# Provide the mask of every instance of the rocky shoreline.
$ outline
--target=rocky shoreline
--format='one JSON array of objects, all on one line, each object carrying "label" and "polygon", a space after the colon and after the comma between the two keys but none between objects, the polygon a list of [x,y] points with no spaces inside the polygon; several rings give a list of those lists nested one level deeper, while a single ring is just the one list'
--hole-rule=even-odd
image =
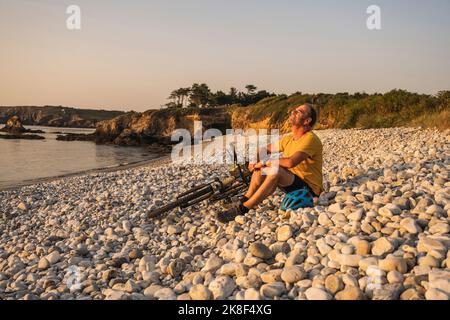
[{"label": "rocky shoreline", "polygon": [[24,140],[44,140],[45,138],[45,137],[33,134],[0,134],[0,139],[17,140],[17,139]]},{"label": "rocky shoreline", "polygon": [[216,223],[214,214],[221,206],[204,203],[195,207],[174,211],[160,219],[147,219],[148,210],[174,198],[179,193],[195,185],[226,174],[228,169],[223,165],[162,164],[72,177],[0,192],[0,299],[253,299],[344,300],[368,299],[377,300],[450,299],[450,184],[449,180],[450,152],[450,132],[401,128],[367,130],[326,130],[317,132],[324,144],[324,171],[327,191],[320,196],[318,207],[282,213],[277,210],[283,195],[278,191],[255,210],[227,225]]},{"label": "rocky shoreline", "polygon": [[60,134],[62,133],[57,133],[57,137],[56,140],[61,141],[90,141],[95,142],[95,134],[82,134],[68,133]]},{"label": "rocky shoreline", "polygon": [[125,113],[121,111],[96,110],[90,109],[78,109],[69,107],[57,106],[0,106],[0,123],[4,123],[13,116],[17,116],[22,119],[24,125],[56,127],[85,128],[94,128],[99,121],[111,119]]}]

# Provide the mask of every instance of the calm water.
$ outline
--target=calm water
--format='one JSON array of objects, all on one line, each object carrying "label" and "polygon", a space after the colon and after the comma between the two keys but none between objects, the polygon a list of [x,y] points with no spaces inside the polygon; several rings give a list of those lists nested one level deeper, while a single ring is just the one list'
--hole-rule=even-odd
[{"label": "calm water", "polygon": [[122,147],[102,145],[97,145],[93,142],[71,141],[57,141],[55,132],[72,133],[92,133],[95,129],[62,128],[48,127],[26,126],[26,128],[45,131],[45,134],[38,134],[45,137],[45,140],[10,140],[0,139],[0,187],[10,186],[16,183],[32,179],[50,177],[79,172],[91,169],[103,168],[141,161],[155,158],[155,156],[149,153],[144,148],[128,147]]}]

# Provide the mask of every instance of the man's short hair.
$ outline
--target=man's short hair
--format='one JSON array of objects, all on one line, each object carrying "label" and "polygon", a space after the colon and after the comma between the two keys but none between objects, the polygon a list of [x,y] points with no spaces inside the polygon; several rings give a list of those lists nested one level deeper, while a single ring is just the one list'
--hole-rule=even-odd
[{"label": "man's short hair", "polygon": [[304,105],[308,106],[309,110],[309,116],[312,120],[310,124],[311,128],[312,127],[317,123],[317,112],[311,103],[307,103]]}]

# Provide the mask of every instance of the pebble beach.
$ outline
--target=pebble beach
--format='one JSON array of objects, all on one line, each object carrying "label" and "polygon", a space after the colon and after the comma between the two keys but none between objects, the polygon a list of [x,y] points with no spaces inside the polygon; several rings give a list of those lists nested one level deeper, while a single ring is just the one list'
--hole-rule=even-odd
[{"label": "pebble beach", "polygon": [[315,207],[283,212],[278,209],[284,194],[279,190],[257,208],[225,225],[214,220],[220,204],[203,203],[186,209],[176,209],[161,218],[148,219],[148,210],[174,199],[176,195],[194,186],[228,174],[228,166],[219,164],[191,165],[163,161],[115,172],[99,172],[54,180],[0,192],[0,299],[88,300],[95,299],[120,300],[207,300],[211,299],[244,300],[288,299],[297,300],[450,300],[450,131],[438,131],[413,128],[361,129],[316,131],[324,144],[324,190]]}]

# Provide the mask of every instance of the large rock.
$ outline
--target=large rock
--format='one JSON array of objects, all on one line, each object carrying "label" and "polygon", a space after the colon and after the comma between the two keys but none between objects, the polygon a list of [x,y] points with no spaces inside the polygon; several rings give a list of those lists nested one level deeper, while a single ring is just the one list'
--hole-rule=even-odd
[{"label": "large rock", "polygon": [[173,226],[175,225],[170,225],[167,230],[167,233],[170,235],[180,234],[183,231],[181,226],[177,225]]},{"label": "large rock", "polygon": [[342,211],[342,207],[343,208],[341,203],[335,203],[333,204],[328,207],[328,211],[332,213],[340,213]]},{"label": "large rock", "polygon": [[239,265],[235,263],[229,263],[222,265],[222,266],[219,271],[219,274],[224,275],[232,276],[236,275],[236,271],[239,267]]},{"label": "large rock", "polygon": [[294,250],[292,251],[291,251],[285,263],[285,267],[288,267],[293,266],[299,264],[301,264],[304,260],[305,259],[303,255],[299,252],[295,250]]},{"label": "large rock", "polygon": [[316,245],[322,255],[327,255],[333,248],[327,244],[323,238],[317,240]]},{"label": "large rock", "polygon": [[176,294],[174,292],[171,288],[164,288],[160,289],[154,293],[154,297],[159,300],[176,300],[177,298]]},{"label": "large rock", "polygon": [[23,202],[20,202],[18,206],[16,207],[20,210],[25,212],[25,211],[29,210],[29,208],[27,204]]},{"label": "large rock", "polygon": [[284,270],[278,269],[273,269],[275,270],[270,270],[261,274],[261,280],[265,283],[270,283],[277,282],[281,281],[281,275],[283,271]]},{"label": "large rock", "polygon": [[184,269],[185,265],[185,264],[181,259],[177,259],[175,260],[170,262],[166,269],[167,273],[173,277],[177,277],[180,276]]},{"label": "large rock", "polygon": [[412,234],[416,234],[421,232],[422,231],[421,229],[413,218],[409,217],[401,220],[400,224],[408,233]]},{"label": "large rock", "polygon": [[374,289],[373,294],[372,300],[398,300],[402,291],[402,285],[400,284],[390,284],[386,285],[382,286],[384,287]]},{"label": "large rock", "polygon": [[126,292],[130,293],[134,292],[138,292],[142,289],[140,285],[135,282],[134,280],[130,279],[125,283],[125,287],[124,288]]},{"label": "large rock", "polygon": [[333,223],[326,212],[321,212],[318,218],[318,220],[319,224],[326,227],[332,225]]},{"label": "large rock", "polygon": [[387,205],[379,209],[379,214],[382,216],[389,218],[393,217],[394,215],[398,215],[401,213],[401,209],[397,206],[393,204],[387,204]]},{"label": "large rock", "polygon": [[398,271],[394,270],[393,271],[389,271],[388,275],[387,273],[387,278],[388,282],[392,284],[397,283],[401,283],[404,281],[404,277],[403,274]]},{"label": "large rock", "polygon": [[21,119],[17,116],[14,116],[9,119],[4,127],[0,129],[0,132],[5,132],[9,134],[5,135],[0,135],[0,139],[14,139],[37,140],[42,140],[46,138],[40,135],[32,134],[24,134],[27,133],[46,133],[41,130],[33,130],[27,129],[23,127]]},{"label": "large rock", "polygon": [[21,119],[17,116],[13,116],[7,121],[5,127],[1,129],[0,130],[0,131],[9,133],[14,134],[19,134],[28,132],[28,130],[23,127]]},{"label": "large rock", "polygon": [[360,288],[352,286],[347,286],[345,289],[339,292],[335,295],[336,300],[361,300],[365,299],[364,293],[362,292]]},{"label": "large rock", "polygon": [[301,280],[305,277],[305,273],[302,269],[301,267],[297,266],[294,266],[296,265],[284,268],[281,274],[281,280],[282,280],[287,283],[295,283]]},{"label": "large rock", "polygon": [[266,259],[270,259],[272,257],[272,253],[270,249],[266,246],[263,244],[259,242],[255,242],[257,243],[252,243],[249,247],[249,251],[253,256],[266,260]]},{"label": "large rock", "polygon": [[277,237],[278,241],[286,241],[290,239],[292,237],[293,233],[292,227],[289,225],[285,225],[277,229]]},{"label": "large rock", "polygon": [[261,300],[261,296],[259,291],[253,288],[252,288],[245,290],[244,296],[245,300]]},{"label": "large rock", "polygon": [[48,259],[44,257],[40,259],[38,263],[38,269],[43,270],[44,270],[50,267],[50,262],[47,260]]},{"label": "large rock", "polygon": [[155,293],[164,288],[160,285],[152,284],[144,290],[144,296],[150,299],[155,299]]},{"label": "large rock", "polygon": [[385,237],[381,237],[372,243],[372,254],[378,256],[382,256],[385,254],[393,252],[395,248],[391,241],[389,240]]},{"label": "large rock", "polygon": [[433,271],[429,273],[429,288],[431,288],[442,291],[443,292],[450,296],[450,271],[446,270],[433,270]]},{"label": "large rock", "polygon": [[156,257],[149,255],[145,255],[147,256],[142,257],[139,262],[138,269],[139,272],[149,272],[154,271],[156,262]]},{"label": "large rock", "polygon": [[434,224],[434,225],[429,228],[429,232],[432,234],[446,234],[450,233],[450,227],[448,223],[441,222],[441,223]]},{"label": "large rock", "polygon": [[433,250],[441,252],[443,252],[446,250],[446,246],[443,243],[436,239],[434,239],[430,237],[423,237],[418,241],[417,246],[417,250],[420,252],[427,252],[427,253]]},{"label": "large rock", "polygon": [[325,287],[333,294],[343,289],[344,288],[344,284],[343,282],[337,275],[331,274],[325,279]]},{"label": "large rock", "polygon": [[194,286],[189,290],[189,294],[192,300],[210,300],[213,296],[212,292],[205,286],[203,284],[199,284]]},{"label": "large rock", "polygon": [[444,292],[440,290],[433,288],[431,288],[427,290],[425,294],[425,298],[428,300],[441,300],[445,301],[450,300],[450,297]]},{"label": "large rock", "polygon": [[403,274],[407,273],[407,264],[405,259],[401,257],[388,256],[388,257],[382,260],[379,260],[378,265],[378,266],[381,270],[389,272],[390,271],[397,271]]},{"label": "large rock", "polygon": [[124,291],[118,290],[114,290],[107,288],[109,289],[104,290],[103,293],[105,296],[105,300],[125,300],[126,298],[126,294]]},{"label": "large rock", "polygon": [[365,256],[369,254],[370,250],[370,242],[369,242],[366,240],[361,239],[357,237],[352,237],[354,238],[349,239],[348,243],[353,245],[354,246],[356,250],[356,254],[361,256]]},{"label": "large rock", "polygon": [[54,264],[58,262],[59,261],[61,257],[58,251],[54,251],[48,255],[47,256],[46,258],[50,264]]},{"label": "large rock", "polygon": [[361,268],[361,270],[365,271],[371,266],[378,266],[378,259],[375,257],[369,257],[367,258],[361,259],[359,263],[359,268]]},{"label": "large rock", "polygon": [[284,283],[280,282],[273,282],[275,283],[266,284],[262,286],[261,287],[260,292],[262,296],[273,299],[273,298],[282,296],[287,291],[285,286]]},{"label": "large rock", "polygon": [[207,261],[205,265],[202,270],[203,271],[207,272],[211,272],[213,273],[220,269],[223,264],[223,259],[217,256],[213,255]]},{"label": "large rock", "polygon": [[359,255],[345,254],[340,254],[338,257],[338,262],[343,266],[354,267],[358,267],[359,265],[359,263],[362,258],[363,257]]},{"label": "large rock", "polygon": [[384,185],[378,182],[374,181],[368,181],[366,185],[369,190],[374,193],[378,193],[382,192],[385,188]]},{"label": "large rock", "polygon": [[324,290],[319,288],[315,288],[313,287],[308,289],[307,289],[305,293],[307,299],[310,300],[332,300],[333,297],[327,292]]},{"label": "large rock", "polygon": [[400,299],[403,300],[423,300],[423,296],[414,288],[410,288],[406,290],[400,295]]},{"label": "large rock", "polygon": [[219,300],[223,300],[230,296],[233,292],[236,286],[236,285],[233,279],[227,276],[220,276],[215,279],[209,284],[209,290],[212,292],[214,299]]}]

